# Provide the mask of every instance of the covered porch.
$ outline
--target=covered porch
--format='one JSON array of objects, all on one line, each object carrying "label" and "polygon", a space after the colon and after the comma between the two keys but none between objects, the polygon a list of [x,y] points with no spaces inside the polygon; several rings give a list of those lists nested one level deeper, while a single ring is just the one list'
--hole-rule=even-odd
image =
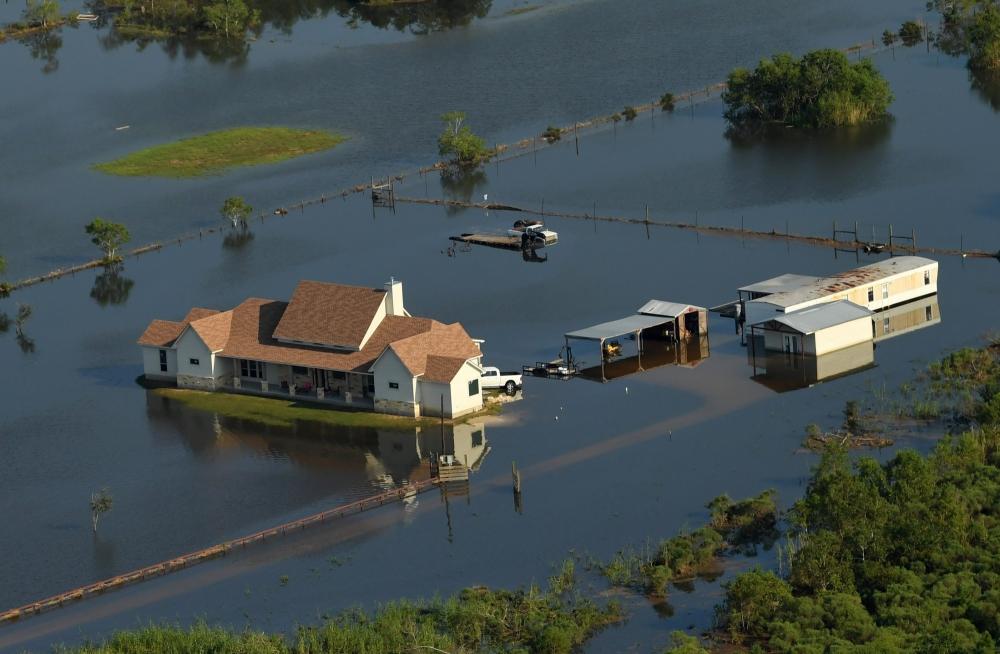
[{"label": "covered porch", "polygon": [[368,409],[374,409],[374,375],[365,372],[334,370],[239,359],[232,360],[233,374],[223,378],[224,386],[229,390],[276,397],[291,398],[341,406]]}]

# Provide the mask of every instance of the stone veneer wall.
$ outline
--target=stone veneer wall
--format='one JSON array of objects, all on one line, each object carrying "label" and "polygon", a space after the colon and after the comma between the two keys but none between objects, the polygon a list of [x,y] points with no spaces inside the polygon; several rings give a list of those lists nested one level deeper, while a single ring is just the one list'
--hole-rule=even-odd
[{"label": "stone veneer wall", "polygon": [[182,374],[177,374],[177,383],[178,387],[183,388],[195,389],[208,391],[212,391],[216,390],[216,380],[210,377],[200,377]]},{"label": "stone veneer wall", "polygon": [[383,399],[374,399],[374,408],[376,412],[411,417],[420,417],[420,410],[419,405],[409,402],[396,401]]}]

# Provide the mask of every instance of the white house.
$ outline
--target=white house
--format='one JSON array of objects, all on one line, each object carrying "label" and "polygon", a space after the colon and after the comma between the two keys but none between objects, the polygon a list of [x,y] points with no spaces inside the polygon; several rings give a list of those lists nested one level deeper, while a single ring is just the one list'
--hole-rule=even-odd
[{"label": "white house", "polygon": [[483,401],[479,383],[482,355],[478,342],[471,339],[460,323],[444,324],[432,319],[411,316],[404,307],[402,283],[394,280],[377,289],[311,281],[299,282],[289,302],[250,298],[228,312],[193,308],[182,321],[153,320],[138,341],[142,349],[146,379],[174,382],[180,387],[210,390],[227,390],[298,398],[351,406],[400,415],[457,417],[482,409]]},{"label": "white house", "polygon": [[819,356],[873,340],[873,324],[871,318],[872,313],[868,309],[845,300],[841,300],[811,307],[787,314],[781,314],[751,326],[752,336],[762,335],[765,350]]}]

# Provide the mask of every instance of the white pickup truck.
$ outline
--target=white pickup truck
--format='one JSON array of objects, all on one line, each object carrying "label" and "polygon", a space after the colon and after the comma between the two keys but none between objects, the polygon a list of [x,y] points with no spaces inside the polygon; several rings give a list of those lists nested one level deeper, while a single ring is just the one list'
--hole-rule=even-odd
[{"label": "white pickup truck", "polygon": [[502,389],[512,396],[516,391],[522,387],[522,374],[514,372],[502,372],[496,367],[487,366],[483,368],[483,372],[481,376],[481,386],[485,389]]}]

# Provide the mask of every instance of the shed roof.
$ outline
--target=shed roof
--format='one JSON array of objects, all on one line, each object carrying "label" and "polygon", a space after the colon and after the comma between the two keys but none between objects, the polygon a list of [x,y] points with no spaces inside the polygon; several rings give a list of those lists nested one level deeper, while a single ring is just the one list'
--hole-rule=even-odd
[{"label": "shed roof", "polygon": [[700,311],[706,311],[706,309],[692,305],[652,299],[637,310],[639,314],[650,316],[658,316],[671,318],[675,318],[691,310]]},{"label": "shed roof", "polygon": [[742,292],[771,294],[793,290],[814,282],[820,278],[813,276],[789,273],[741,287],[737,290]]},{"label": "shed roof", "polygon": [[866,308],[845,300],[827,303],[786,314],[781,314],[759,324],[776,323],[783,325],[801,334],[811,334],[824,329],[856,320],[870,317],[873,313]]},{"label": "shed roof", "polygon": [[595,325],[565,334],[566,338],[589,340],[601,340],[634,333],[671,322],[673,318],[668,318],[661,316],[636,315]]},{"label": "shed roof", "polygon": [[794,306],[862,286],[876,284],[887,278],[929,266],[937,266],[937,262],[923,257],[911,256],[902,256],[888,259],[854,269],[815,279],[794,289],[768,295],[763,301],[785,308]]}]

